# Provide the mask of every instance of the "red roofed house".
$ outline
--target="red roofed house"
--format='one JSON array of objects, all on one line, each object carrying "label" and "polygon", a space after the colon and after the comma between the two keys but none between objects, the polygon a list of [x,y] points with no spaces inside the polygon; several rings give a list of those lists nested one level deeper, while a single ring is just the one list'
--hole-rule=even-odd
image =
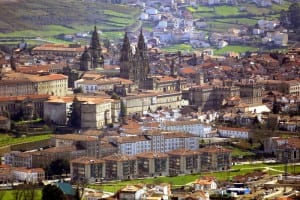
[{"label": "red roofed house", "polygon": [[194,181],[193,185],[195,190],[197,191],[198,190],[205,190],[203,191],[209,190],[213,190],[217,189],[217,184],[213,178],[211,177],[202,177],[204,178],[200,178]]}]

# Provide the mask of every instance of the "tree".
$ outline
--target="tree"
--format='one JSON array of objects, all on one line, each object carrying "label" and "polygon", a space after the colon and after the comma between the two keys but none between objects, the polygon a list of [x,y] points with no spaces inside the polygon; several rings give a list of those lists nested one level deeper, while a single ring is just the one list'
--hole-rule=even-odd
[{"label": "tree", "polygon": [[294,3],[290,5],[287,11],[281,11],[280,15],[280,19],[281,23],[284,27],[294,29],[294,31],[297,31],[300,27],[300,3]]},{"label": "tree", "polygon": [[291,24],[291,27],[294,29],[296,29],[300,28],[300,4],[298,3],[295,3],[291,4],[287,12],[288,12],[288,16]]},{"label": "tree", "polygon": [[49,174],[56,175],[62,175],[64,173],[68,173],[70,172],[70,168],[69,161],[64,159],[59,159],[52,161],[49,166]]},{"label": "tree", "polygon": [[73,90],[74,94],[83,93],[83,91],[82,87],[77,87],[79,88],[74,88]]},{"label": "tree", "polygon": [[44,186],[43,190],[42,191],[42,200],[66,200],[66,199],[63,193],[57,186],[53,185],[49,185],[51,184]]},{"label": "tree", "polygon": [[67,125],[70,127],[79,128],[80,126],[80,114],[78,106],[79,104],[77,100],[76,99],[75,97],[74,101],[70,107],[68,114],[68,118]]}]

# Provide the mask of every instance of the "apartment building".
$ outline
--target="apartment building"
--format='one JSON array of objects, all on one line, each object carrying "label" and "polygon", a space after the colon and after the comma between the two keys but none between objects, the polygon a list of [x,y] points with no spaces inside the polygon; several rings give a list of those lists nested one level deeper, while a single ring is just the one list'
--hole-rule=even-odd
[{"label": "apartment building", "polygon": [[116,139],[111,139],[118,147],[118,152],[121,154],[134,155],[145,152],[162,152],[162,153],[182,148],[195,150],[199,148],[199,138],[196,136],[188,133],[176,132],[168,132],[150,131],[142,135],[132,136],[126,136],[120,137]]},{"label": "apartment building", "polygon": [[104,172],[105,170],[104,165],[104,161],[100,159],[98,159],[91,157],[81,157],[76,159],[75,159],[70,162],[70,172],[72,175],[72,180],[89,181],[96,182],[101,181],[104,177]]},{"label": "apartment building", "polygon": [[220,127],[219,126],[218,131],[220,137],[233,138],[248,139],[252,137],[252,133],[249,129],[241,128],[225,127]]},{"label": "apartment building", "polygon": [[40,168],[30,168],[32,169],[24,168],[13,168],[12,171],[11,170],[14,180],[19,181],[25,182],[28,183],[38,183],[44,180],[45,180],[45,173],[44,169]]},{"label": "apartment building", "polygon": [[115,153],[111,155],[98,159],[92,157],[75,159],[71,161],[71,167],[72,179],[94,181],[104,178],[106,180],[121,180],[142,177],[151,177],[186,174],[196,173],[204,171],[215,171],[226,170],[231,167],[231,151],[222,147],[216,146],[210,146],[197,150],[183,149],[177,149],[166,153],[148,152],[141,153],[134,156],[126,155]]},{"label": "apartment building", "polygon": [[206,125],[197,120],[192,120],[194,121],[164,121],[160,124],[160,128],[161,130],[172,131],[189,133],[195,135],[199,137],[211,137],[211,134],[212,128],[210,125]]},{"label": "apartment building", "polygon": [[7,166],[8,165],[15,167],[21,167],[32,168],[33,166],[32,161],[32,157],[30,153],[25,153],[18,151],[12,151],[9,153],[4,154],[4,162]]},{"label": "apartment building", "polygon": [[226,170],[230,168],[232,163],[231,152],[229,149],[224,148],[220,146],[210,146],[206,147],[199,149],[200,155],[200,165],[201,171],[215,171]]},{"label": "apartment building", "polygon": [[169,167],[169,162],[168,155],[164,153],[146,152],[145,153],[141,153],[136,155],[137,161],[138,176],[141,177],[148,177],[165,176],[169,175],[168,171]]},{"label": "apartment building", "polygon": [[200,171],[200,166],[199,155],[200,155],[199,151],[192,150],[186,149],[178,149],[168,152],[169,158],[169,172],[171,176],[173,176],[181,174],[187,174],[196,173]]},{"label": "apartment building", "polygon": [[120,179],[120,180],[136,178],[137,176],[137,171],[138,171],[136,163],[136,159],[134,156],[130,156],[119,154],[115,154],[102,158],[105,162],[105,179],[110,180]]}]

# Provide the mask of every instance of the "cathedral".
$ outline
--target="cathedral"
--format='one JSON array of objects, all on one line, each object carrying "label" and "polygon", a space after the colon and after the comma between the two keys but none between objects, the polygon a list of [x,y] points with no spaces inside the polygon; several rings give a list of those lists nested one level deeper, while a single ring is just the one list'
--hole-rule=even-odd
[{"label": "cathedral", "polygon": [[133,53],[127,33],[125,33],[124,39],[120,54],[120,77],[132,80],[137,84],[139,88],[144,88],[145,81],[147,80],[147,77],[150,72],[148,55],[147,51],[147,47],[145,43],[143,34],[141,29],[141,31],[138,39],[138,43],[135,49],[135,52]]},{"label": "cathedral", "polygon": [[104,58],[102,54],[102,50],[99,38],[98,33],[96,26],[95,25],[92,35],[89,48],[85,48],[85,50],[80,59],[80,70],[85,71],[91,70],[97,68],[103,68],[104,62]]}]

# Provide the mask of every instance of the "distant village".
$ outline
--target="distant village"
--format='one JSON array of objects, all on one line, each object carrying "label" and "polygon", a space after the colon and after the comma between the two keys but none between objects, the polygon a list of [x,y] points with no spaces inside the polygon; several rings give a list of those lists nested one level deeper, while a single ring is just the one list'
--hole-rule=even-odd
[{"label": "distant village", "polygon": [[[151,20],[159,22],[151,34],[141,28],[136,32],[124,32],[124,38],[120,44],[104,45],[96,25],[88,36],[90,45],[86,46],[78,44],[45,44],[29,49],[25,40],[10,52],[0,52],[0,129],[2,133],[22,137],[52,133],[51,139],[1,148],[0,182],[6,185],[16,182],[29,183],[45,183],[50,179],[56,179],[53,175],[47,174],[50,165],[57,160],[66,160],[71,170],[62,172],[71,183],[90,184],[98,184],[118,180],[122,181],[148,177],[179,176],[190,174],[199,174],[199,178],[190,183],[181,190],[173,190],[168,182],[154,185],[128,185],[117,192],[112,194],[101,191],[92,191],[84,193],[85,199],[196,199],[207,200],[225,193],[234,198],[248,199],[242,195],[254,195],[250,199],[259,199],[273,197],[268,195],[279,192],[275,186],[267,185],[273,189],[261,189],[270,178],[266,173],[257,171],[247,176],[230,177],[231,168],[243,162],[257,163],[274,162],[287,165],[300,162],[300,140],[299,136],[300,124],[300,48],[297,43],[288,49],[286,53],[270,52],[256,52],[243,55],[233,52],[220,56],[216,56],[211,46],[222,48],[229,43],[246,43],[260,35],[262,44],[271,43],[276,46],[286,46],[288,41],[287,31],[278,28],[278,21],[259,20],[257,27],[249,35],[249,30],[233,29],[226,34],[211,34],[209,39],[199,29],[205,26],[205,22],[194,22],[189,14],[178,12],[168,12],[180,5],[171,1],[162,1],[160,9],[152,8],[150,1],[140,5],[145,8],[140,20]],[[196,47],[206,47],[202,51],[164,53],[160,48],[171,43],[183,43],[187,42]],[[283,185],[287,184],[294,193],[299,184],[299,176],[285,173],[285,178],[270,177]],[[228,172],[228,183],[220,184],[214,176],[200,176],[206,172]],[[254,154],[249,157],[233,153],[236,147],[247,149]],[[202,1],[206,5],[220,4],[234,4],[234,1]],[[255,1],[262,6],[275,2],[267,1]],[[193,6],[200,2],[189,0],[185,4]],[[65,183],[58,182],[58,187],[65,188]],[[73,193],[65,193],[72,200]],[[251,144],[259,144],[257,148]]]},{"label": "distant village", "polygon": [[[124,1],[118,2],[124,4],[130,4],[138,6],[142,8],[142,12],[139,19],[144,23],[150,24],[151,28],[150,32],[145,31],[145,37],[148,47],[153,48],[158,47],[160,48],[169,46],[173,44],[190,44],[194,49],[201,48],[215,48],[220,49],[228,45],[244,45],[253,46],[258,48],[262,46],[275,48],[286,47],[288,44],[288,30],[281,26],[279,19],[273,20],[259,19],[255,25],[240,25],[239,28],[229,28],[225,33],[213,32],[208,32],[203,30],[209,29],[209,25],[205,19],[206,18],[194,19],[192,13],[182,8],[188,7],[189,6],[197,8],[198,5],[210,6],[229,5],[239,5],[235,0],[200,0],[182,1],[180,2],[172,0],[160,1],[134,1]],[[68,35],[62,34],[57,37],[61,39],[74,42],[89,37],[89,32],[81,32],[73,35]],[[284,1],[258,0],[252,2],[257,5],[255,6],[269,8],[273,4],[281,5]],[[240,12],[244,9],[241,3]]]}]

